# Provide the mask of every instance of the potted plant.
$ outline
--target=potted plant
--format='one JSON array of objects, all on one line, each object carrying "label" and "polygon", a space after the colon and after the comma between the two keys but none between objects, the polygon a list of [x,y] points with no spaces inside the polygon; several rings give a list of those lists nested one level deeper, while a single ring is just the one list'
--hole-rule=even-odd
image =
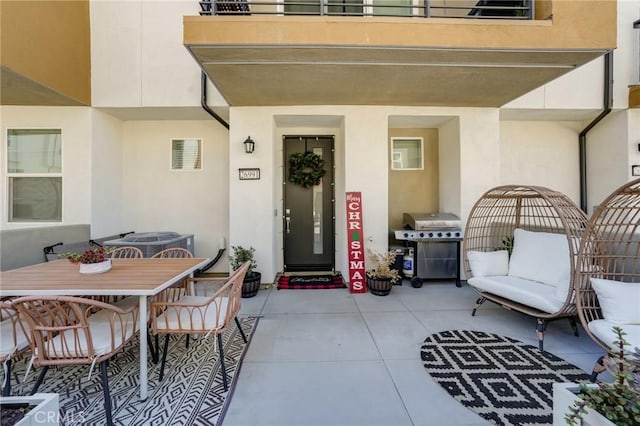
[{"label": "potted plant", "polygon": [[[568,425],[613,425],[620,426],[640,424],[640,377],[634,371],[631,363],[628,358],[629,354],[623,348],[629,344],[624,338],[625,332],[619,327],[614,327],[613,330],[617,336],[615,343],[618,349],[615,354],[615,358],[607,363],[613,367],[612,373],[615,380],[611,383],[583,384],[579,386],[568,384],[554,384],[554,417],[556,417],[556,408],[563,409],[555,404],[562,405],[556,396],[556,392],[573,393],[569,407],[564,413],[564,419]],[[639,363],[640,359],[636,352],[634,363]]]},{"label": "potted plant", "polygon": [[230,262],[233,270],[237,270],[241,265],[250,260],[251,263],[243,281],[242,296],[244,298],[254,297],[257,293],[260,287],[261,281],[261,273],[254,271],[257,265],[254,259],[255,248],[251,247],[247,248],[237,245],[239,246],[232,246],[233,253],[230,257]]},{"label": "potted plant", "polygon": [[111,269],[111,259],[107,257],[115,248],[96,247],[92,247],[81,253],[67,252],[69,253],[62,253],[57,256],[60,258],[65,258],[74,263],[79,263],[80,265],[79,271],[83,274],[97,274],[106,272]]},{"label": "potted plant", "polygon": [[389,294],[393,286],[400,278],[398,270],[392,268],[395,262],[396,255],[393,251],[379,252],[367,249],[367,258],[369,262],[369,268],[366,272],[366,276],[367,286],[372,294],[380,296],[385,296]]}]

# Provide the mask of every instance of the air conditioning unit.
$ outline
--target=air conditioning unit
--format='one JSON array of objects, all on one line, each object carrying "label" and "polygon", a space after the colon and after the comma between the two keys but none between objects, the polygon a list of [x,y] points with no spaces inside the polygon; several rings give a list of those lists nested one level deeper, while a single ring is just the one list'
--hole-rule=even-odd
[{"label": "air conditioning unit", "polygon": [[113,246],[118,247],[131,246],[136,247],[142,251],[145,257],[151,257],[155,254],[167,248],[184,248],[195,254],[194,234],[179,234],[175,232],[146,232],[144,233],[135,233],[129,234],[121,238],[112,240],[104,241],[103,245],[109,247]]}]

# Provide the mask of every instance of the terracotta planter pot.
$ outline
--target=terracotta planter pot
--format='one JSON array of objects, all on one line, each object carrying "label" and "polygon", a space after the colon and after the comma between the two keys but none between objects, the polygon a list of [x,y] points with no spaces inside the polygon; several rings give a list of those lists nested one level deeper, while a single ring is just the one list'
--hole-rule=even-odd
[{"label": "terracotta planter pot", "polygon": [[245,276],[243,281],[242,292],[242,298],[247,298],[254,297],[260,289],[261,279],[261,273],[255,272],[250,276]]},{"label": "terracotta planter pot", "polygon": [[371,278],[367,276],[366,280],[367,282],[367,286],[372,294],[379,296],[385,296],[389,294],[395,282],[390,278]]}]

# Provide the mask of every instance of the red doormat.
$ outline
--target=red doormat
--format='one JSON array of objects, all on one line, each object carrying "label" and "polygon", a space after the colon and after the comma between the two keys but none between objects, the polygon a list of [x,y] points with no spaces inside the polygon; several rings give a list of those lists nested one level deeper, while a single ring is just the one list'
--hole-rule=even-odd
[{"label": "red doormat", "polygon": [[327,289],[346,288],[346,285],[340,273],[335,275],[293,275],[287,276],[281,275],[278,280],[277,289]]}]

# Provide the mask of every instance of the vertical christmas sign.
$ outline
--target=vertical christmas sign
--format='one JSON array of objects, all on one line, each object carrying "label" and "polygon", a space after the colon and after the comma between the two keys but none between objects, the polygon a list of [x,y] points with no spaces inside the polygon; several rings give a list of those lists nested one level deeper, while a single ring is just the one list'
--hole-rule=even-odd
[{"label": "vertical christmas sign", "polygon": [[360,192],[346,192],[347,223],[349,275],[349,287],[351,293],[366,293],[365,276],[364,239],[364,235],[362,225],[362,198]]}]

